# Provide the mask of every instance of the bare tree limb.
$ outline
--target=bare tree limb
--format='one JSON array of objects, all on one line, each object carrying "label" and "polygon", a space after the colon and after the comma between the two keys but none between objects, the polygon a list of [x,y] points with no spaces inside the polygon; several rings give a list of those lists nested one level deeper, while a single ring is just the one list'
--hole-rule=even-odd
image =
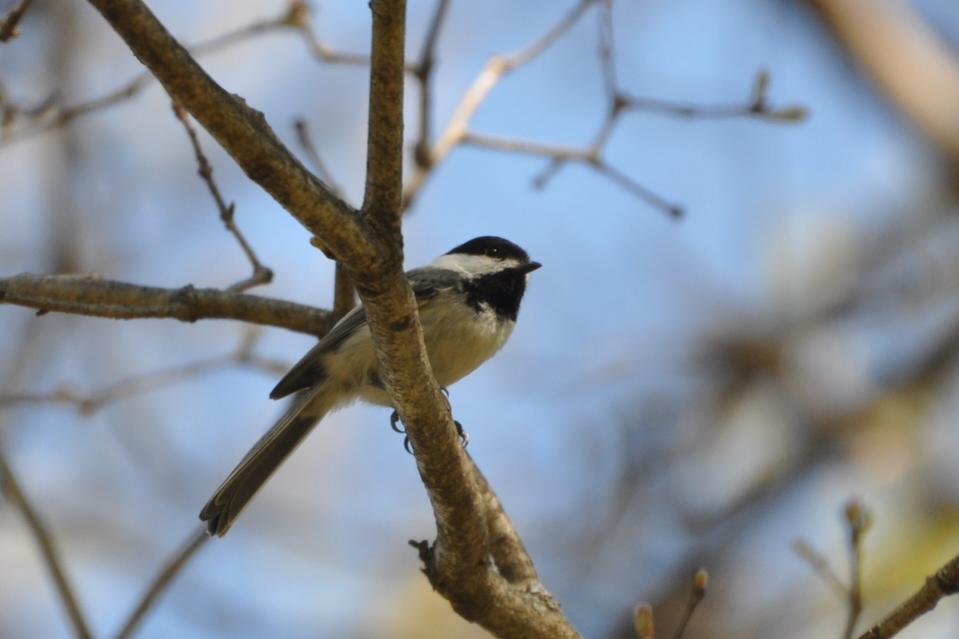
[{"label": "bare tree limb", "polygon": [[116,635],[116,639],[129,639],[135,632],[144,617],[159,597],[173,581],[182,569],[209,538],[203,526],[192,534],[186,542],[167,562],[149,585],[139,601]]},{"label": "bare tree limb", "polygon": [[859,639],[886,639],[895,635],[922,615],[934,609],[942,598],[959,593],[959,554],[944,565],[935,573],[926,579],[925,584],[914,594],[900,605],[881,621],[859,636]]},{"label": "bare tree limb", "polygon": [[323,335],[330,326],[330,312],[313,307],[281,300],[211,289],[197,289],[190,285],[176,289],[149,287],[102,279],[97,276],[49,275],[20,274],[12,277],[0,278],[0,302],[33,308],[42,313],[53,311],[118,319],[169,318],[187,322],[194,322],[201,319],[233,319],[256,324],[274,326],[314,335]]},{"label": "bare tree limb", "polygon": [[64,569],[62,558],[51,534],[22,489],[19,481],[7,461],[2,447],[0,447],[0,488],[9,501],[20,511],[40,549],[43,558],[52,577],[61,600],[66,608],[75,636],[81,639],[87,639],[92,636],[82,610]]},{"label": "bare tree limb", "polygon": [[700,567],[695,574],[692,581],[692,585],[686,607],[674,634],[672,639],[682,639],[693,615],[706,594],[709,577],[708,572],[704,569]]}]

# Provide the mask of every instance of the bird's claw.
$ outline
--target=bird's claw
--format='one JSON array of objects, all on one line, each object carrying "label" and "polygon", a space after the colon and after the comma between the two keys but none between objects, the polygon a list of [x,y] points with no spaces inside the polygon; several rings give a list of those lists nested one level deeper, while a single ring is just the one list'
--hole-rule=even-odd
[{"label": "bird's claw", "polygon": [[[404,448],[409,454],[413,455],[414,451],[408,435],[406,433],[405,429],[400,426],[400,418],[398,413],[395,409],[391,414],[390,419],[390,426],[393,431],[400,434],[404,434]],[[454,420],[455,427],[462,446],[466,448],[469,442],[469,435],[465,430],[459,421]],[[446,388],[441,388],[448,401],[449,393]]]},{"label": "bird's claw", "polygon": [[395,409],[390,416],[390,425],[392,430],[397,433],[405,434],[405,429],[400,427],[398,424],[400,423],[400,418],[398,413]]}]

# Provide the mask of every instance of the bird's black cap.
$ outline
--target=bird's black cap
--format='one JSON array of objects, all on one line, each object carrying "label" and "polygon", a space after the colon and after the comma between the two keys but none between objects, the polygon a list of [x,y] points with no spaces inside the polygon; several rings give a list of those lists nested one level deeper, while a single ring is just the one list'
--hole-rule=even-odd
[{"label": "bird's black cap", "polygon": [[484,256],[502,259],[514,259],[524,263],[529,263],[529,257],[526,251],[514,243],[501,237],[491,236],[482,236],[470,240],[450,250],[447,254],[459,254]]}]

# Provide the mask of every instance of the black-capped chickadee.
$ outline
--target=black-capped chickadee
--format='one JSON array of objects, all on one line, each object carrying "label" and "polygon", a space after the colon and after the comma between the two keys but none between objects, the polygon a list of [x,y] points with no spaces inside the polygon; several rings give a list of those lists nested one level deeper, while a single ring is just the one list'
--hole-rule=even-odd
[{"label": "black-capped chickadee", "polygon": [[[540,267],[522,248],[503,238],[488,236],[474,238],[434,260],[430,265],[406,272],[416,299],[427,353],[437,382],[444,388],[463,378],[496,353],[506,342],[515,324],[529,274]],[[252,496],[327,412],[359,399],[378,405],[391,406],[391,399],[379,375],[377,361],[365,311],[361,305],[343,317],[278,383],[269,396],[274,400],[296,393],[287,412],[251,449],[212,496],[199,515],[212,535],[223,536]]]}]

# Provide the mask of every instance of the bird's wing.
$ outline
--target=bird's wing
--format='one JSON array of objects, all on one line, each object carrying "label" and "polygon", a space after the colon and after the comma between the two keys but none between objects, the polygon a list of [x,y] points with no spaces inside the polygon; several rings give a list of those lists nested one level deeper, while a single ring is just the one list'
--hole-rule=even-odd
[{"label": "bird's wing", "polygon": [[[357,306],[348,313],[309,351],[305,354],[277,384],[270,394],[271,399],[279,399],[300,390],[314,386],[322,382],[326,375],[323,363],[323,355],[335,351],[344,341],[367,323],[367,316],[363,306]],[[455,271],[433,268],[417,268],[406,273],[412,289],[419,305],[436,296],[440,291],[454,288],[459,280],[459,276]]]}]

